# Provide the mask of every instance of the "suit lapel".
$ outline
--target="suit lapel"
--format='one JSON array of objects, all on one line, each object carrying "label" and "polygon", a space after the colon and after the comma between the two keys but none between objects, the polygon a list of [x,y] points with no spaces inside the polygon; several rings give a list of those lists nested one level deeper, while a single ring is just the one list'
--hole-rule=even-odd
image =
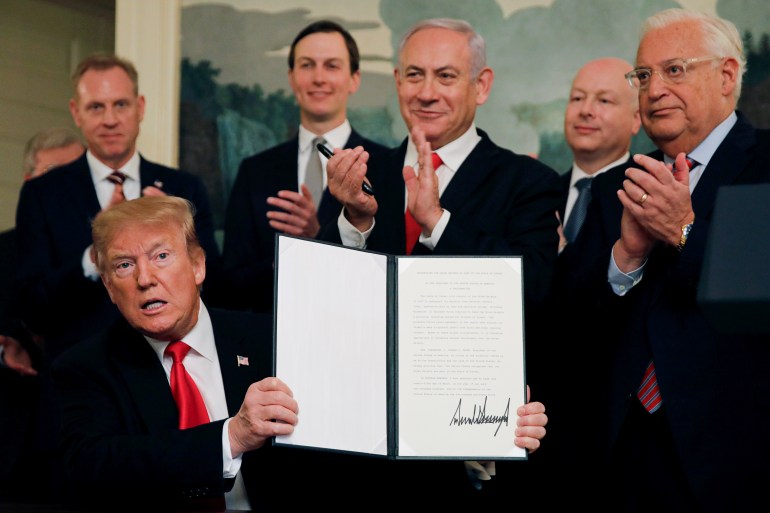
[{"label": "suit lapel", "polygon": [[109,335],[113,341],[118,367],[122,373],[130,393],[139,413],[151,432],[177,427],[176,406],[165,373],[157,356],[143,336],[128,326],[122,319],[115,329],[110,330]]},{"label": "suit lapel", "polygon": [[[272,366],[272,362],[263,362],[255,350],[253,341],[244,330],[235,329],[234,325],[221,318],[216,310],[212,309],[208,311],[211,317],[225,392],[229,416],[235,415],[239,410],[243,401],[246,391],[253,382],[265,376],[272,375],[272,371],[259,373],[261,369]],[[248,359],[249,365],[239,365],[239,357],[244,357]]]},{"label": "suit lapel", "polygon": [[66,190],[66,196],[70,198],[77,209],[81,210],[84,217],[90,220],[94,218],[101,209],[93,182],[85,153],[72,164],[72,172],[70,177],[64,182]]},{"label": "suit lapel", "polygon": [[477,129],[479,134],[482,138],[462,164],[440,198],[442,207],[452,212],[459,211],[475,193],[476,189],[486,180],[489,174],[495,171],[500,150],[491,142],[486,133],[481,130]]},{"label": "suit lapel", "polygon": [[751,154],[750,150],[756,145],[756,134],[754,129],[740,117],[739,119],[715,152],[701,178],[692,194],[693,209],[698,217],[710,216],[714,206],[717,191],[720,186],[727,185],[734,183],[738,177],[750,162]]}]

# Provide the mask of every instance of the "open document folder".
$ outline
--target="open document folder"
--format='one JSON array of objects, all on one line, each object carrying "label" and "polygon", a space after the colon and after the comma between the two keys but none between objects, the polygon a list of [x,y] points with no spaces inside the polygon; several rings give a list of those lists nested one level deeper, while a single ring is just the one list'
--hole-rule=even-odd
[{"label": "open document folder", "polygon": [[290,386],[299,405],[299,421],[292,435],[276,437],[275,444],[371,454],[394,458],[527,459],[526,450],[514,446],[517,407],[526,401],[523,328],[522,267],[521,257],[397,257],[284,235],[277,235],[275,269],[275,375]]}]

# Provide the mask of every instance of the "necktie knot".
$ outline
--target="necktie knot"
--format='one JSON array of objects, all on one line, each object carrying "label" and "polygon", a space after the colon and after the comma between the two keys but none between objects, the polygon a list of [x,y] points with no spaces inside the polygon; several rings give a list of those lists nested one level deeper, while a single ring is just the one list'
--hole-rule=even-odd
[{"label": "necktie knot", "polygon": [[574,186],[579,192],[590,186],[591,181],[593,177],[585,177],[581,178],[575,182]]},{"label": "necktie knot", "polygon": [[434,171],[438,169],[443,163],[443,162],[441,158],[436,152],[432,152],[431,157]]},{"label": "necktie knot", "polygon": [[116,185],[121,185],[126,181],[127,175],[122,172],[118,170],[114,170],[106,179]]},{"label": "necktie knot", "polygon": [[689,156],[688,157],[687,155],[686,160],[688,166],[688,170],[690,171],[699,165],[701,165],[697,161]]},{"label": "necktie knot", "polygon": [[174,363],[181,363],[184,359],[191,347],[184,342],[180,340],[181,341],[176,341],[169,344],[168,345],[165,350],[165,354],[171,356]]}]

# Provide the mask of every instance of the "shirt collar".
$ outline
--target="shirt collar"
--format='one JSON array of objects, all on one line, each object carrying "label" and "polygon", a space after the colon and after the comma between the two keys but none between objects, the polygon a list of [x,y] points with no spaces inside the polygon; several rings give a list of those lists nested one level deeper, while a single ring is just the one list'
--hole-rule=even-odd
[{"label": "shirt collar", "polygon": [[[468,130],[455,140],[434,151],[441,157],[443,164],[453,171],[457,171],[464,161],[473,150],[481,139],[476,129],[475,123],[472,123]],[[416,147],[409,136],[405,161],[417,169],[418,153]]]},{"label": "shirt collar", "polygon": [[630,152],[626,152],[618,159],[604,166],[592,174],[587,173],[579,167],[577,163],[573,162],[573,166],[570,181],[570,188],[579,180],[586,177],[591,178],[597,176],[602,173],[627,161],[630,156]]},{"label": "shirt collar", "polygon": [[[199,300],[199,309],[198,320],[195,326],[181,339],[188,345],[206,359],[213,362],[217,356],[214,339],[213,328],[209,314],[203,302]],[[163,360],[165,348],[171,342],[158,340],[147,336],[144,336],[158,356],[161,361]]]},{"label": "shirt collar", "polygon": [[[349,139],[352,129],[349,122],[346,118],[343,123],[337,127],[321,135],[326,141],[329,148],[343,148]],[[310,150],[313,139],[319,136],[319,134],[315,134],[300,124],[298,133],[299,141],[299,150],[301,154]]]},{"label": "shirt collar", "polygon": [[[102,162],[91,153],[88,149],[86,155],[93,180],[97,182],[105,179],[115,170]],[[120,169],[128,178],[139,182],[139,178],[140,158],[139,154],[136,150],[131,157]]]},{"label": "shirt collar", "polygon": [[[696,161],[705,169],[713,155],[724,140],[737,121],[737,114],[733,111],[725,120],[715,127],[707,137],[695,148],[687,155]],[[667,163],[673,162],[676,156],[672,156],[665,155],[663,160]]]}]

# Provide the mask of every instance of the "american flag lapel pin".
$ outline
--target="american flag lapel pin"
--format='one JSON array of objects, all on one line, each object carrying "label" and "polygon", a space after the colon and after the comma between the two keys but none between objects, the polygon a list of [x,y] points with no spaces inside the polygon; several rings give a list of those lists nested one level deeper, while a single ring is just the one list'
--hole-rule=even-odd
[{"label": "american flag lapel pin", "polygon": [[163,185],[163,182],[159,180],[155,180],[153,185],[157,188],[160,189],[162,189]]},{"label": "american flag lapel pin", "polygon": [[237,363],[238,367],[243,366],[249,366],[249,361],[248,357],[237,355]]}]

